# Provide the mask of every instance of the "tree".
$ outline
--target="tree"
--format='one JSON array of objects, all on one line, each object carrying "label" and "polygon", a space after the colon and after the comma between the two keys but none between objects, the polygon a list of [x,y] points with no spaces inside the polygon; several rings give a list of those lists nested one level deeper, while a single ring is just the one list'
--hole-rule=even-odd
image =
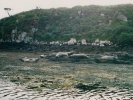
[{"label": "tree", "polygon": [[7,13],[9,16],[10,17],[11,16],[9,12],[9,11],[13,10],[10,8],[4,8],[4,9]]},{"label": "tree", "polygon": [[119,37],[118,36],[118,41],[119,45],[124,46],[133,46],[133,33],[121,33]]}]

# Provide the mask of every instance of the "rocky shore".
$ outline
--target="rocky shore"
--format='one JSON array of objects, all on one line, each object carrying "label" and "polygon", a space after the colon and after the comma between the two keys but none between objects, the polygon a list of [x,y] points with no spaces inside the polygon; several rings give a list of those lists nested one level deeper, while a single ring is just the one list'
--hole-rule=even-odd
[{"label": "rocky shore", "polygon": [[[46,58],[53,61],[60,61],[58,62],[62,61],[75,62],[90,63],[107,63],[122,64],[132,64],[133,60],[133,55],[132,53],[122,52],[107,52],[98,54],[94,53],[82,53],[66,52],[56,52],[58,53],[53,54],[55,53],[47,55]],[[44,56],[43,58],[45,58]]]},{"label": "rocky shore", "polygon": [[77,90],[44,90],[41,92],[34,91],[23,88],[25,87],[19,86],[8,81],[3,81],[1,78],[0,80],[0,100],[133,100],[133,90],[125,89],[121,89],[111,88],[99,90],[94,90],[86,92],[81,92]]}]

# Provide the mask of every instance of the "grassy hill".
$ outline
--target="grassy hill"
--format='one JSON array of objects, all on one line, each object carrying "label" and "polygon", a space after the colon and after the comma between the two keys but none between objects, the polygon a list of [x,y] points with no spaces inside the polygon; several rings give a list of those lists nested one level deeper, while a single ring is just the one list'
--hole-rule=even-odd
[{"label": "grassy hill", "polygon": [[133,46],[133,5],[127,5],[107,6],[98,6],[94,5],[88,6],[77,6],[72,8],[68,8],[48,9],[36,9],[29,11],[20,13],[16,15],[6,18],[0,20],[0,39],[5,40],[11,40],[13,31],[14,30],[15,37],[16,37],[23,32],[27,32],[29,37],[30,36],[34,39],[32,40],[45,41],[57,41],[55,40],[65,41],[69,40],[72,36],[78,40],[83,39],[83,38],[89,41],[94,41],[96,38],[110,40],[116,44],[126,46],[128,45]]}]

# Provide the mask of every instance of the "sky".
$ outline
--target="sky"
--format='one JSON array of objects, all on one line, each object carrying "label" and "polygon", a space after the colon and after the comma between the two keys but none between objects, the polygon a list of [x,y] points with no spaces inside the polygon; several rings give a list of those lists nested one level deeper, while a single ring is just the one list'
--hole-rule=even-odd
[{"label": "sky", "polygon": [[4,8],[11,8],[12,10],[10,12],[11,16],[12,15],[19,13],[23,11],[27,11],[33,9],[35,9],[37,6],[43,9],[55,8],[62,7],[67,7],[71,8],[71,7],[79,5],[83,6],[88,5],[100,5],[104,6],[105,4],[105,6],[110,5],[127,4],[133,4],[133,0],[0,0],[0,19],[5,17],[9,17],[8,16],[7,12],[4,11]]}]

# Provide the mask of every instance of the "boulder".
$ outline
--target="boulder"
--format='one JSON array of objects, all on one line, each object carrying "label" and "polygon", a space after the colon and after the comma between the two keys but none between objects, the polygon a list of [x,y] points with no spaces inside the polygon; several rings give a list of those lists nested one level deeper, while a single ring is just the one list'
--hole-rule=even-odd
[{"label": "boulder", "polygon": [[87,59],[88,58],[87,54],[73,54],[69,57],[71,58],[75,58],[78,59],[76,58],[81,59]]},{"label": "boulder", "polygon": [[105,55],[101,57],[101,59],[106,60],[111,60],[118,59],[118,57],[116,56],[111,56]]},{"label": "boulder", "polygon": [[26,57],[19,59],[24,62],[36,62],[40,59],[38,58],[31,58]]},{"label": "boulder", "polygon": [[46,56],[47,55],[42,55],[44,54],[40,55],[40,58],[45,58]]},{"label": "boulder", "polygon": [[58,52],[56,55],[56,57],[61,57],[68,56],[73,54],[73,52]]},{"label": "boulder", "polygon": [[104,55],[99,58],[97,58],[94,60],[98,63],[116,63],[118,59],[118,57],[116,56],[108,55]]}]

